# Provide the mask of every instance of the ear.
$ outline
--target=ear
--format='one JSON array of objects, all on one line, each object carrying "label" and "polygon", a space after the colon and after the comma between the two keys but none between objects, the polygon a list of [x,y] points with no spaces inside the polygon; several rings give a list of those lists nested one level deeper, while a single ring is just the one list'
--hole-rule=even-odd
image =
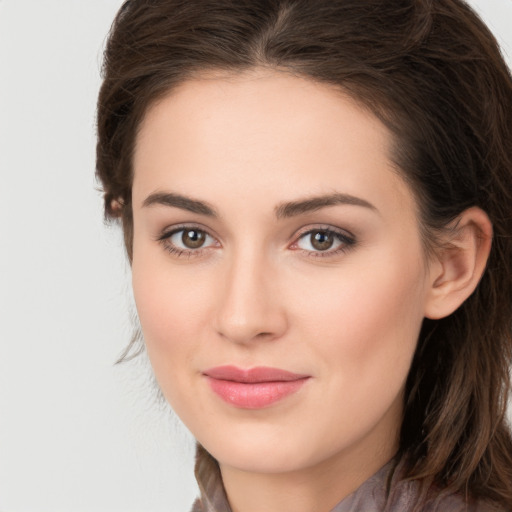
[{"label": "ear", "polygon": [[122,213],[123,207],[123,203],[121,199],[112,199],[110,202],[110,211],[112,215],[116,217],[120,217]]},{"label": "ear", "polygon": [[440,246],[430,263],[429,274],[429,288],[425,308],[425,317],[432,319],[439,319],[447,316],[456,310],[475,290],[482,276],[486,266],[490,251],[492,239],[492,225],[486,213],[479,208],[473,207],[466,210],[454,221],[453,225],[442,238]]}]

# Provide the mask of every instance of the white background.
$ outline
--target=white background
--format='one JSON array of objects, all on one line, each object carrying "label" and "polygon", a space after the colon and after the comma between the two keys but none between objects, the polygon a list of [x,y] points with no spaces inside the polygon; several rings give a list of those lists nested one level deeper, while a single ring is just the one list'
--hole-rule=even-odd
[{"label": "white background", "polygon": [[[0,0],[0,512],[42,512],[187,511],[197,492],[193,478],[192,440],[155,398],[149,372],[143,361],[116,367],[112,366],[130,336],[128,272],[119,232],[102,224],[101,200],[94,178],[95,110],[102,46],[111,21],[122,0]],[[512,0],[475,0],[471,1],[497,35],[511,63],[512,57]]]}]

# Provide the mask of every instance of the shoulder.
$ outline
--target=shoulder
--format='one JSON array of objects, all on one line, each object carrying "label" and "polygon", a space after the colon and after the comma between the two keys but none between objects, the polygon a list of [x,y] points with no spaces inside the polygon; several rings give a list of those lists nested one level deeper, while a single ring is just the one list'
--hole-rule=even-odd
[{"label": "shoulder", "polygon": [[475,501],[468,503],[462,496],[455,494],[441,496],[429,501],[422,510],[422,512],[506,512],[504,509],[498,508],[488,503],[480,501]]},{"label": "shoulder", "polygon": [[506,510],[488,502],[468,499],[461,494],[438,488],[431,488],[426,492],[422,492],[420,483],[416,480],[402,479],[403,469],[399,463],[388,465],[387,469],[378,473],[374,478],[373,496],[381,499],[375,500],[383,504],[381,510],[385,512],[507,512]]},{"label": "shoulder", "polygon": [[466,500],[462,495],[455,493],[450,493],[442,490],[436,491],[430,490],[427,497],[423,500],[420,491],[419,484],[414,481],[402,481],[391,488],[388,498],[386,512],[407,512],[411,511],[418,512],[508,512],[503,509],[485,501]]}]

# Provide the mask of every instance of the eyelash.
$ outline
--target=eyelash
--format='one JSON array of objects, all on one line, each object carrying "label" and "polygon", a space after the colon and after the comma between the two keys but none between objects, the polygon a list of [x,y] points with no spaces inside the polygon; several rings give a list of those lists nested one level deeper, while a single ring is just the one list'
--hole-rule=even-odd
[{"label": "eyelash", "polygon": [[169,242],[171,237],[176,234],[187,231],[195,231],[203,234],[208,237],[214,239],[214,237],[208,234],[206,230],[198,226],[192,225],[182,225],[176,227],[169,231],[165,232],[157,238],[167,252],[176,257],[186,257],[188,258],[201,256],[205,250],[211,248],[211,246],[205,247],[200,247],[196,249],[182,249]]},{"label": "eyelash", "polygon": [[[321,226],[312,228],[299,234],[289,248],[293,250],[299,251],[307,257],[316,258],[330,258],[335,257],[347,252],[355,246],[356,240],[354,236],[344,231],[334,229],[329,226]],[[308,236],[310,236],[314,233],[321,233],[329,237],[331,236],[340,243],[340,246],[335,250],[328,249],[324,251],[317,250],[317,251],[298,248],[298,242]]]},{"label": "eyelash", "polygon": [[[347,252],[356,244],[356,240],[354,236],[346,232],[328,227],[319,226],[300,233],[289,247],[291,250],[298,251],[307,257],[316,258],[331,258]],[[187,230],[198,232],[215,240],[216,239],[204,229],[194,225],[182,225],[176,227],[169,231],[165,232],[157,238],[167,252],[176,257],[180,258],[185,257],[189,258],[202,256],[206,250],[216,247],[212,245],[195,249],[182,249],[169,242],[170,238],[176,234],[184,232]],[[298,246],[299,241],[314,233],[322,233],[326,236],[335,238],[341,245],[335,250],[316,251],[312,250],[302,249]]]}]

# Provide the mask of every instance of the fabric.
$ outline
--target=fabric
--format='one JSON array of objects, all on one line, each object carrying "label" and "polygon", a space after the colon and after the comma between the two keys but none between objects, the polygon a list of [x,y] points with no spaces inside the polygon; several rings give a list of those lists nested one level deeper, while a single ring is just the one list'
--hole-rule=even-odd
[{"label": "fabric", "polygon": [[[412,512],[418,493],[418,484],[413,481],[399,481],[396,465],[391,461],[365,482],[353,493],[345,498],[333,508],[330,512]],[[232,512],[223,487],[220,470],[216,461],[202,447],[198,445],[195,474],[199,485],[201,495],[194,504],[191,512]],[[441,495],[433,499],[421,508],[421,512],[500,512],[497,508],[484,504],[466,504],[459,495]]]}]

